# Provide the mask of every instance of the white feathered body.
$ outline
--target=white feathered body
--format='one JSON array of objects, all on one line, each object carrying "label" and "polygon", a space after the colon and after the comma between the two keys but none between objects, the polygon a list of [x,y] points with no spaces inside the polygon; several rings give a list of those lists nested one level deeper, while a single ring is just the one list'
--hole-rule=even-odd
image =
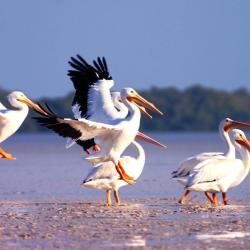
[{"label": "white feathered body", "polygon": [[6,109],[1,103],[0,108],[0,143],[7,139],[9,137],[16,132],[23,122],[27,116],[28,112],[28,107],[25,105],[22,106],[22,109],[18,110],[10,110]]},{"label": "white feathered body", "polygon": [[[120,179],[120,177],[116,170],[113,162],[109,161],[110,162],[101,163],[97,164],[90,172],[86,178],[83,185],[90,188],[109,190],[113,190],[118,191],[120,187],[128,185],[128,183]],[[139,143],[133,142],[132,143],[138,152],[138,156],[136,158],[128,156],[123,156],[120,160],[127,174],[135,179],[138,179],[142,172],[145,162],[145,154],[143,149]]]},{"label": "white feathered body", "polygon": [[[98,123],[110,125],[116,125],[120,123],[120,120],[125,118],[128,113],[128,109],[123,103],[119,103],[118,99],[120,99],[120,92],[116,92],[110,93],[110,89],[114,84],[114,80],[98,80],[95,85],[90,88],[88,98],[88,109],[86,114],[87,120],[89,120]],[[80,105],[76,104],[72,106],[72,110],[75,119],[86,120],[81,118]],[[75,141],[69,138],[66,144],[66,148],[68,148],[75,144]],[[99,142],[100,144],[104,140],[106,140],[106,135],[100,137]]]},{"label": "white feathered body", "polygon": [[129,114],[125,120],[115,122],[118,124],[113,126],[117,129],[111,133],[104,133],[101,135],[96,137],[96,142],[102,147],[101,153],[87,158],[86,159],[91,162],[95,164],[105,161],[112,161],[117,164],[119,159],[121,155],[131,142],[134,140],[139,129],[141,115],[139,110],[134,104],[130,104],[135,107],[133,113]]},{"label": "white feathered body", "polygon": [[221,152],[207,152],[205,153],[201,153],[194,156],[188,158],[180,163],[179,168],[173,174],[173,179],[185,186],[187,183],[188,176],[190,172],[196,166],[202,162],[209,159],[224,159],[226,158],[224,154]]},{"label": "white feathered body", "polygon": [[188,190],[195,191],[206,192],[204,191],[211,192],[226,192],[230,188],[239,185],[245,178],[248,173],[249,169],[247,170],[245,169],[244,164],[241,160],[237,159],[226,159],[218,160],[208,160],[204,162],[203,161],[204,165],[198,166],[192,170],[192,171],[187,182]]}]

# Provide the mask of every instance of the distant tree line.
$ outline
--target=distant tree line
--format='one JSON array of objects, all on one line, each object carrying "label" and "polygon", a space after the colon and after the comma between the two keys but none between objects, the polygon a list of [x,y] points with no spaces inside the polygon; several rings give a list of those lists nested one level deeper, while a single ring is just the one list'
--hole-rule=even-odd
[{"label": "distant tree line", "polygon": [[[142,116],[141,130],[160,131],[194,131],[217,130],[218,126],[220,120],[226,117],[250,122],[250,93],[245,89],[239,89],[231,92],[212,89],[201,85],[194,85],[184,90],[179,90],[173,87],[163,88],[153,87],[149,90],[145,90],[140,92],[144,97],[156,104],[165,115],[161,116],[153,113],[153,120],[151,120],[146,117]],[[73,97],[73,92],[64,97],[55,99],[50,98],[35,100],[41,103],[48,103],[53,109],[57,113],[64,116],[72,117],[71,108],[71,104]],[[22,132],[32,132],[47,131],[30,118],[37,115],[31,111],[28,117],[20,130]],[[2,103],[3,98],[7,95],[7,91],[0,89],[0,99]]]}]

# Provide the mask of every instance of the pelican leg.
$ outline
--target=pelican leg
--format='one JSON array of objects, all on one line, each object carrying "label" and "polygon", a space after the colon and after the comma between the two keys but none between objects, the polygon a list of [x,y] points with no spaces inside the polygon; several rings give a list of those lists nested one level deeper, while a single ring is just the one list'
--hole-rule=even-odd
[{"label": "pelican leg", "polygon": [[217,208],[219,204],[218,205],[218,201],[216,193],[213,193],[212,195],[213,203]]},{"label": "pelican leg", "polygon": [[93,151],[98,152],[101,150],[100,146],[96,144],[92,147],[92,149]]},{"label": "pelican leg", "polygon": [[107,206],[111,206],[112,205],[111,194],[111,190],[106,190],[106,204]]},{"label": "pelican leg", "polygon": [[0,158],[10,160],[15,160],[16,159],[13,155],[6,152],[1,148],[0,149]]},{"label": "pelican leg", "polygon": [[205,195],[212,204],[214,204],[214,200],[213,199],[209,194],[208,192],[204,192]]},{"label": "pelican leg", "polygon": [[118,191],[114,191],[114,193],[115,201],[116,205],[120,205],[120,200]]},{"label": "pelican leg", "polygon": [[83,151],[87,152],[86,153],[88,156],[90,153],[91,152],[87,149]]},{"label": "pelican leg", "polygon": [[[100,145],[95,144],[92,148],[92,149],[94,152],[98,152],[102,149],[98,146]],[[88,149],[83,150],[87,153],[85,154],[89,154],[87,155],[91,154],[90,150]]]},{"label": "pelican leg", "polygon": [[223,203],[224,205],[228,205],[228,201],[227,194],[224,192],[222,192]]},{"label": "pelican leg", "polygon": [[123,167],[120,162],[119,160],[117,166],[116,164],[116,169],[120,176],[120,178],[126,182],[131,185],[135,183],[134,178],[126,174],[126,173]]},{"label": "pelican leg", "polygon": [[187,190],[178,202],[180,204],[185,204],[187,199],[187,197],[191,191],[189,190]]}]

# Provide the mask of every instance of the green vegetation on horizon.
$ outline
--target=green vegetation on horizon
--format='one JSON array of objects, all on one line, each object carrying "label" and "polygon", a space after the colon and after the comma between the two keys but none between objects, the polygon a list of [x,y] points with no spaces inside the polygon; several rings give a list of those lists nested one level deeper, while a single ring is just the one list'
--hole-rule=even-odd
[{"label": "green vegetation on horizon", "polygon": [[[250,93],[245,89],[239,89],[231,92],[212,89],[198,85],[194,85],[184,90],[179,90],[173,87],[165,88],[152,87],[151,89],[139,92],[143,95],[142,96],[151,101],[166,115],[160,116],[156,114],[152,113],[153,119],[151,120],[146,117],[142,116],[141,130],[162,131],[200,131],[217,130],[220,120],[226,117],[228,117],[239,120],[250,122]],[[56,113],[62,116],[72,117],[71,108],[71,104],[73,97],[73,92],[62,98],[49,98],[36,100],[42,103],[48,103]],[[19,131],[24,132],[29,132],[48,131],[47,129],[43,128],[30,118],[37,115],[33,112],[31,112]],[[7,92],[0,88],[0,100],[2,101]]]}]

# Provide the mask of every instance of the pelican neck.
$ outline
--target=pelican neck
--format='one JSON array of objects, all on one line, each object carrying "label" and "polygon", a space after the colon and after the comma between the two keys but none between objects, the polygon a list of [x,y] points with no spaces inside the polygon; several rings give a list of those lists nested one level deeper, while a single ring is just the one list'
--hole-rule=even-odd
[{"label": "pelican neck", "polygon": [[125,105],[128,109],[128,116],[129,114],[131,116],[131,120],[135,115],[139,115],[140,118],[140,111],[138,107],[133,103],[127,100],[127,98],[122,98],[122,100]]},{"label": "pelican neck", "polygon": [[227,158],[234,159],[235,157],[235,148],[230,139],[228,132],[225,132],[224,128],[222,127],[220,127],[219,130],[221,136],[225,143],[227,150],[225,154],[226,159]]}]

